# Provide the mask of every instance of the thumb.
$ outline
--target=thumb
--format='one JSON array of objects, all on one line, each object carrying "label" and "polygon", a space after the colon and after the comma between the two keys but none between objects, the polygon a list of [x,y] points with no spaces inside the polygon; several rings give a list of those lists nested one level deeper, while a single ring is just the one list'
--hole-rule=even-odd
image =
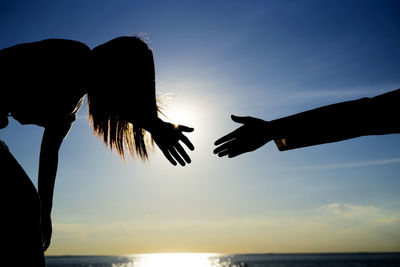
[{"label": "thumb", "polygon": [[248,121],[250,117],[246,116],[240,117],[242,116],[239,116],[231,115],[231,119],[235,122],[237,123],[241,123],[243,124],[247,122],[248,122]]}]

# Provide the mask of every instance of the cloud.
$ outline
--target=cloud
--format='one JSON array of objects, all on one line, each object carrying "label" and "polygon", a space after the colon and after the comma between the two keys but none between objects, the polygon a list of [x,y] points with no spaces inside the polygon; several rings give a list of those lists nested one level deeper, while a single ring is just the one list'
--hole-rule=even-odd
[{"label": "cloud", "polygon": [[366,206],[349,204],[343,203],[345,204],[337,203],[333,203],[321,206],[314,211],[325,216],[333,216],[343,218],[351,219],[363,217],[375,217],[381,215],[382,211],[380,209],[373,206]]},{"label": "cloud", "polygon": [[400,158],[390,158],[392,159],[372,160],[354,162],[338,163],[332,164],[312,165],[296,167],[292,168],[287,168],[284,170],[293,171],[301,171],[306,170],[304,171],[315,170],[336,169],[350,168],[361,167],[375,166],[393,164],[399,164],[400,162]]},{"label": "cloud", "polygon": [[389,217],[387,218],[383,218],[379,219],[376,221],[376,225],[389,225],[398,224],[400,221],[398,217]]},{"label": "cloud", "polygon": [[330,203],[309,211],[311,215],[312,220],[316,222],[318,221],[337,229],[347,229],[354,228],[358,230],[362,229],[366,230],[367,229],[371,230],[384,229],[389,227],[400,228],[400,213],[397,211],[390,211],[370,205],[357,205],[345,203]]},{"label": "cloud", "polygon": [[54,223],[53,226],[53,230],[54,232],[63,233],[79,233],[86,230],[86,226],[82,224],[64,224]]}]

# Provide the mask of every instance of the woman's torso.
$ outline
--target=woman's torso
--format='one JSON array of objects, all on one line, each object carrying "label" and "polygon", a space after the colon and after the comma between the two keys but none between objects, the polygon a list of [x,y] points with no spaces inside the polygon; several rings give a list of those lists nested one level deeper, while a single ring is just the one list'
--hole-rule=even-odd
[{"label": "woman's torso", "polygon": [[17,45],[0,51],[1,94],[0,103],[0,108],[10,113],[18,121],[22,124],[34,124],[45,127],[54,124],[64,123],[66,122],[70,123],[75,120],[75,115],[81,104],[83,97],[86,93],[86,87],[88,76],[88,69],[90,50],[87,46],[79,42],[75,41],[60,39],[49,39],[41,41]]}]

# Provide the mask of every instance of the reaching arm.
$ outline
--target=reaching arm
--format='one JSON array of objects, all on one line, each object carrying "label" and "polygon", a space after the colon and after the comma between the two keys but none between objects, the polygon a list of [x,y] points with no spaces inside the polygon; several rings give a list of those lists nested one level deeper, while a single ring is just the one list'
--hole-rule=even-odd
[{"label": "reaching arm", "polygon": [[66,124],[66,125],[54,127],[46,127],[44,133],[41,145],[39,165],[38,184],[38,190],[41,201],[41,218],[43,241],[44,251],[49,247],[52,233],[51,214],[55,181],[58,164],[58,152],[64,138],[67,134],[72,124]]},{"label": "reaching arm", "polygon": [[243,153],[249,152],[254,150],[273,140],[281,151],[343,140],[368,135],[378,135],[396,133],[400,133],[400,120],[398,116],[400,109],[400,89],[371,98],[365,98],[326,106],[268,122],[263,120],[250,117],[242,117],[232,116],[233,121],[244,124],[234,131],[216,141],[214,145],[218,146],[213,153],[223,156],[234,157]]},{"label": "reaching arm", "polygon": [[364,98],[357,100],[344,102],[326,106],[287,117],[275,120],[270,122],[271,126],[274,130],[274,140],[280,151],[298,148],[339,141],[367,135],[380,135],[400,132],[400,121],[398,116],[400,109],[400,89],[371,98]]}]

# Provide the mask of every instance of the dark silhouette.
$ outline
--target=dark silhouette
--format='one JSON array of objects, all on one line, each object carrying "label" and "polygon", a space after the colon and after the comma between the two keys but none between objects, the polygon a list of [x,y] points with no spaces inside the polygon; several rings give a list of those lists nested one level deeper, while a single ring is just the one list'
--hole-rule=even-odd
[{"label": "dark silhouette", "polygon": [[222,137],[215,142],[216,147],[214,153],[221,157],[226,155],[230,158],[255,150],[272,140],[274,140],[279,150],[281,151],[339,141],[362,136],[371,135],[378,135],[400,133],[399,107],[400,99],[400,89],[399,89],[371,98],[366,98],[329,105],[290,116],[270,121],[265,121],[257,118],[249,117],[240,117],[232,115],[232,120],[243,125],[234,131]]},{"label": "dark silhouette", "polygon": [[[2,167],[3,195],[3,207],[5,202],[9,208],[2,213],[9,228],[4,228],[11,234],[2,242],[15,245],[7,248],[6,256],[13,252],[23,256],[29,264],[20,266],[44,266],[43,250],[49,248],[52,231],[51,214],[54,185],[58,162],[58,152],[62,142],[70,129],[84,96],[88,95],[89,115],[94,131],[111,149],[115,149],[123,159],[126,151],[131,155],[144,160],[148,158],[148,150],[155,142],[172,165],[183,165],[192,161],[179,142],[182,141],[191,151],[195,148],[183,132],[192,132],[193,128],[164,122],[159,118],[155,89],[155,72],[152,52],[143,41],[136,37],[119,37],[90,50],[86,45],[76,41],[60,39],[50,39],[32,43],[20,44],[0,51],[0,69],[2,85],[0,103],[0,128],[7,127],[9,115],[22,124],[32,124],[45,127],[41,145],[37,191],[26,174],[2,142],[0,146],[0,160]],[[151,137],[146,138],[145,131],[151,132]]]},{"label": "dark silhouette", "polygon": [[1,261],[3,266],[44,266],[45,264],[40,226],[40,201],[35,187],[25,172],[8,150],[4,143],[0,140],[1,194],[0,192],[1,210],[1,221],[2,233],[1,238],[5,243],[1,249],[3,257]]}]

